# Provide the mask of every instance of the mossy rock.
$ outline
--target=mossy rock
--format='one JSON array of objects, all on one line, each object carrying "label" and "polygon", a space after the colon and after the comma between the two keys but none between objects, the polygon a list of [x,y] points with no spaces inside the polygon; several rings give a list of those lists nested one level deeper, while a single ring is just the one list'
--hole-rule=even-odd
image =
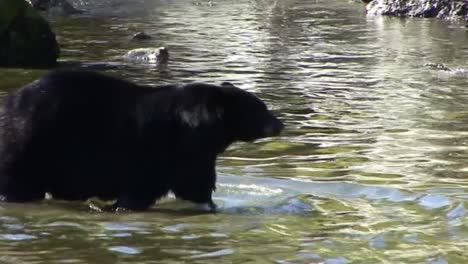
[{"label": "mossy rock", "polygon": [[47,21],[25,1],[21,0],[0,0],[0,66],[7,67],[11,66],[30,67],[47,67],[54,66],[59,55],[59,47],[54,35]]},{"label": "mossy rock", "polygon": [[2,34],[4,30],[6,30],[9,26],[13,19],[24,10],[25,6],[27,3],[25,1],[13,0],[0,0],[0,34]]}]

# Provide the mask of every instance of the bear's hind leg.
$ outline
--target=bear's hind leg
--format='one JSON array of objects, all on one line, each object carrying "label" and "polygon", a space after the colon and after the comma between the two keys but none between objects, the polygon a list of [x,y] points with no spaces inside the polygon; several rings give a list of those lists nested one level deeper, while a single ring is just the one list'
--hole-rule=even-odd
[{"label": "bear's hind leg", "polygon": [[124,194],[126,195],[121,195],[112,207],[111,210],[114,211],[126,210],[139,211],[145,210],[155,203],[156,198],[154,196],[150,195]]},{"label": "bear's hind leg", "polygon": [[30,182],[21,181],[15,180],[11,180],[6,184],[2,184],[0,191],[0,200],[8,202],[26,202],[39,201],[45,199],[45,190],[40,186],[34,183]]}]

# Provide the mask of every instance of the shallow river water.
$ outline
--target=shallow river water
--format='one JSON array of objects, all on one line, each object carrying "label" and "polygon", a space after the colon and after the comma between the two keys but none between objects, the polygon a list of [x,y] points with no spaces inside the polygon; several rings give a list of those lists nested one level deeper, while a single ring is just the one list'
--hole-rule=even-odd
[{"label": "shallow river water", "polygon": [[[468,69],[468,33],[463,25],[428,19],[410,19],[366,17],[361,4],[340,0],[164,0],[128,1],[79,1],[78,7],[89,11],[83,15],[68,17],[49,16],[62,48],[61,65],[94,68],[144,84],[198,81],[217,83],[228,81],[259,96],[285,121],[287,128],[281,137],[268,139],[251,144],[236,143],[219,158],[217,170],[219,177],[215,200],[220,209],[218,214],[204,214],[194,210],[189,204],[169,198],[157,203],[150,211],[142,213],[101,213],[90,210],[87,204],[50,201],[34,204],[0,204],[0,263],[321,263],[334,264],[357,263],[468,263],[468,107],[468,76],[461,71],[451,72],[425,67],[424,63],[441,63],[455,69]],[[123,63],[119,57],[131,48],[167,46],[171,56],[167,67]],[[40,76],[45,71],[24,69],[0,69],[0,88],[2,95]],[[143,30],[155,38],[145,42],[131,42],[131,34]]]}]

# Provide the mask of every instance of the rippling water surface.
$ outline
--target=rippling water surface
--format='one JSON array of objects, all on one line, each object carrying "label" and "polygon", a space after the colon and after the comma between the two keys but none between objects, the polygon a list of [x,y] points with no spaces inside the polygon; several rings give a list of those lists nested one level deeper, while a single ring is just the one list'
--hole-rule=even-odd
[{"label": "rippling water surface", "polygon": [[[215,199],[220,207],[219,214],[201,214],[188,204],[170,198],[158,203],[150,212],[126,214],[97,213],[89,210],[87,204],[48,201],[38,204],[0,204],[0,263],[321,263],[334,264],[357,263],[468,263],[468,224],[466,211],[468,192],[468,75],[425,68],[424,63],[442,63],[454,69],[468,69],[468,34],[462,25],[427,19],[409,19],[366,17],[362,5],[342,0],[221,0],[203,1],[179,0],[109,1],[80,1],[77,6],[88,11],[85,15],[65,18],[50,17],[62,47],[61,65],[100,68],[104,71],[146,84],[198,81],[217,83],[228,81],[261,97],[288,124],[285,133],[280,137],[249,144],[235,144],[220,158],[218,164],[219,181]],[[162,68],[140,64],[126,64],[119,59],[130,48],[167,45],[171,55],[169,66]],[[4,92],[14,89],[40,76],[43,70],[0,69],[0,89]],[[132,33],[143,30],[155,38],[149,42],[131,42]]]}]

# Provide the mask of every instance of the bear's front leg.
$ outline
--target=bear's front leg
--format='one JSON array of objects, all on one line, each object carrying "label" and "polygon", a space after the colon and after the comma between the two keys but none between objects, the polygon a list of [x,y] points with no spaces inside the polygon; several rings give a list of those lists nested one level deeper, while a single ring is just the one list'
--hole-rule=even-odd
[{"label": "bear's front leg", "polygon": [[218,212],[217,211],[217,206],[212,200],[211,202],[205,203],[197,203],[197,208],[198,208],[203,211],[214,213]]},{"label": "bear's front leg", "polygon": [[174,173],[173,179],[175,179],[172,184],[171,190],[177,198],[189,201],[196,203],[199,208],[205,211],[216,212],[217,207],[212,198],[212,194],[215,189],[216,180],[215,163],[215,158],[212,156],[207,156],[197,152],[196,155],[191,153],[182,156],[189,157],[190,163],[177,166],[174,166],[178,169]]},{"label": "bear's front leg", "polygon": [[15,174],[11,175],[0,175],[0,201],[11,202],[30,202],[43,200],[45,197],[45,189],[38,179],[33,176],[25,176],[22,174]]},{"label": "bear's front leg", "polygon": [[212,196],[213,188],[208,186],[195,186],[187,184],[182,184],[172,189],[172,190],[176,198],[190,201],[197,204],[197,208],[198,207],[203,210],[212,212],[216,212],[217,206],[212,200]]}]

